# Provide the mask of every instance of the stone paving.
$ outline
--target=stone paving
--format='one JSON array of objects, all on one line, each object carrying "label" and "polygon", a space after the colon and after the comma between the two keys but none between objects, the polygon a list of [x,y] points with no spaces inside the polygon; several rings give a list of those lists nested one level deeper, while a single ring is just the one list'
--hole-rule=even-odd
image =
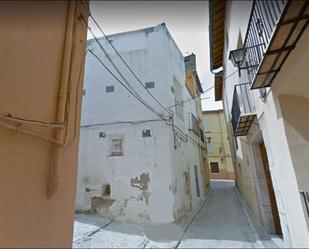
[{"label": "stone paving", "polygon": [[73,248],[178,248],[259,248],[263,247],[272,248],[278,247],[274,240],[266,234],[250,219],[249,221],[240,200],[240,198],[234,187],[234,183],[230,181],[212,181],[212,187],[213,191],[209,198],[198,214],[194,217],[189,225],[184,224],[180,225],[171,224],[165,225],[145,225],[125,223],[94,215],[77,214],[74,229]]}]

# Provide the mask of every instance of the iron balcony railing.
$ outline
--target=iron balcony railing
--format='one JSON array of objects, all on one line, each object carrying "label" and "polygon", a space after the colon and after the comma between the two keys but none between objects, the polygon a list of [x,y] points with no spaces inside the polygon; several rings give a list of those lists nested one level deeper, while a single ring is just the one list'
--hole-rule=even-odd
[{"label": "iron balcony railing", "polygon": [[190,113],[190,122],[189,129],[193,131],[197,136],[199,136],[200,130],[198,123],[198,121],[196,117],[195,117],[193,113]]},{"label": "iron balcony railing", "polygon": [[277,24],[280,19],[282,13],[287,2],[287,0],[270,0],[262,1],[256,0],[253,2],[252,11],[250,17],[246,35],[244,45],[246,49],[245,61],[249,69],[248,68],[249,81],[253,82],[258,70],[258,66],[262,60],[265,53],[268,47],[270,41],[272,37]]},{"label": "iron balcony railing", "polygon": [[254,119],[255,115],[253,107],[251,94],[250,91],[250,84],[248,81],[247,83],[243,83],[241,84],[235,85],[234,90],[232,106],[231,114],[232,116],[231,120],[233,131],[235,136],[241,136],[246,135]]},{"label": "iron balcony railing", "polygon": [[240,116],[241,112],[240,113],[240,108],[238,98],[236,91],[234,91],[233,97],[232,110],[231,109],[232,118],[231,120],[234,136],[236,132],[236,130]]},{"label": "iron balcony railing", "polygon": [[309,22],[309,17],[308,13],[309,9],[309,0],[255,0],[253,2],[251,14],[249,20],[248,26],[244,43],[245,52],[245,65],[248,71],[248,76],[249,80],[252,84],[251,89],[260,88],[270,86],[289,54],[295,47],[297,43]]},{"label": "iron balcony railing", "polygon": [[200,129],[200,137],[202,142],[205,143],[204,131],[200,128],[199,131]]}]

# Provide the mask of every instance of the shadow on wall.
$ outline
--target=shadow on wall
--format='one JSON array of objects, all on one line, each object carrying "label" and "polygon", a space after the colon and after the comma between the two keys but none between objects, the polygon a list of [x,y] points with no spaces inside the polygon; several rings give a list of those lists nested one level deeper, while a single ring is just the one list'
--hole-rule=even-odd
[{"label": "shadow on wall", "polygon": [[293,95],[280,95],[278,96],[282,113],[282,115],[285,121],[286,122],[304,139],[308,142],[309,142],[309,128],[308,130],[309,124],[309,99],[307,98],[297,96]]},{"label": "shadow on wall", "polygon": [[292,95],[279,95],[278,97],[284,121],[285,132],[287,139],[291,157],[293,165],[296,175],[299,190],[309,191],[309,181],[308,183],[309,175],[309,114],[309,99],[303,97]]}]

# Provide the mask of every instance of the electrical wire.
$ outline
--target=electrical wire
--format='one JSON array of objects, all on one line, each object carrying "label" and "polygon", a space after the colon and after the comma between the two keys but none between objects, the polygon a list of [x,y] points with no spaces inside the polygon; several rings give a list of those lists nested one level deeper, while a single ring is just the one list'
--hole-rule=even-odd
[{"label": "electrical wire", "polygon": [[[196,95],[198,96],[195,96],[184,101],[182,101],[179,103],[169,106],[168,108],[171,108],[179,105],[183,105],[183,104],[188,102],[200,96],[201,95]],[[213,88],[215,87],[213,86],[209,88],[202,92],[201,94],[203,94],[212,89]],[[206,98],[202,98],[199,100],[203,100],[211,98],[209,97],[204,97]]]},{"label": "electrical wire", "polygon": [[100,63],[119,83],[130,93],[141,103],[146,107],[152,112],[156,115],[163,120],[167,122],[168,121],[159,114],[152,110],[152,108],[147,105],[137,96],[116,76],[104,63],[93,51],[89,50],[89,51]]},{"label": "electrical wire", "polygon": [[[118,79],[116,75],[112,72],[110,70],[102,61],[93,51],[89,50],[89,51],[101,64],[114,78],[130,92],[130,90],[125,84]],[[178,127],[174,124],[172,124],[168,123],[166,119],[164,119],[160,116],[158,117],[162,119],[167,122],[166,123],[167,125],[171,125],[179,131],[184,137],[189,138],[190,138],[192,142],[200,146],[201,145],[192,138],[192,137],[187,134],[186,134]],[[139,100],[133,93],[133,96],[137,98],[140,102],[140,98]]]},{"label": "electrical wire", "polygon": [[[172,113],[165,107],[153,96],[136,75],[123,58],[119,53],[118,51],[113,45],[103,30],[92,15],[88,7],[89,15],[99,29],[101,31],[105,38],[126,66],[136,79],[160,106],[170,114]],[[88,29],[106,56],[107,58],[116,70],[118,73],[129,86],[131,86],[127,81],[113,62],[106,51],[101,44],[94,34],[90,27],[86,24]],[[90,52],[105,68],[115,79],[125,87],[123,83],[119,80],[103,62],[97,55],[90,50]],[[188,139],[189,138],[195,143],[199,146],[201,145],[192,138],[192,137],[187,134],[183,133],[183,131],[173,123],[173,124],[166,123],[173,126],[173,130],[176,128],[182,135]],[[204,93],[214,87],[214,86],[203,92]],[[191,100],[192,98],[190,99],[183,102],[184,103],[185,103]],[[158,116],[162,119],[161,115],[154,113]],[[134,95],[140,102],[142,101],[139,99]],[[195,98],[200,96],[196,96],[193,98]],[[129,89],[125,88],[129,91]],[[202,98],[205,99],[207,98]]]},{"label": "electrical wire", "polygon": [[[131,90],[129,92],[135,96],[138,100],[156,115],[158,116],[167,122],[167,120],[162,117],[163,115],[148,104],[134,89],[126,79],[117,67],[113,62],[106,51],[101,44],[98,39],[92,31],[90,27],[89,28],[86,22],[85,24],[92,35],[94,39],[98,44],[101,49],[111,64],[115,69],[122,79],[124,80],[128,87],[127,86],[127,90]],[[104,66],[111,74],[113,72],[105,65],[102,60],[100,60],[102,65],[104,64]],[[94,54],[90,49],[90,51],[94,56]],[[117,81],[120,82],[120,81],[117,77]],[[115,78],[115,74],[113,74],[114,79]],[[99,58],[96,54],[97,59],[99,59]],[[122,84],[123,86],[125,85],[123,84]]]},{"label": "electrical wire", "polygon": [[86,125],[81,125],[81,127],[85,127],[102,126],[107,125],[124,124],[140,124],[150,122],[162,121],[162,119],[148,119],[150,120],[146,120],[130,121],[119,121],[107,123],[98,123]]},{"label": "electrical wire", "polygon": [[149,91],[138,77],[127,63],[123,58],[115,47],[110,40],[106,34],[93,16],[91,12],[90,13],[90,17],[93,21],[104,36],[106,40],[107,40],[109,44],[113,49],[119,57],[121,60],[132,74],[134,77],[139,83],[148,93],[160,106],[170,114],[172,114],[171,113],[166,107],[162,105],[158,99],[154,97],[150,91]]}]

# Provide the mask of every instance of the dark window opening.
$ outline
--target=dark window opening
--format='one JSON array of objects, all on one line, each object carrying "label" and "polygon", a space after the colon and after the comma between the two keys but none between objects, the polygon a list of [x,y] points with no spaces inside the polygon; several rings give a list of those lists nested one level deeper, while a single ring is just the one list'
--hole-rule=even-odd
[{"label": "dark window opening", "polygon": [[196,193],[197,197],[200,197],[200,192],[199,183],[198,174],[198,170],[196,165],[194,165],[195,178],[196,188]]},{"label": "dark window opening", "polygon": [[103,184],[102,189],[102,196],[105,197],[109,197],[111,193],[111,188],[110,184]]},{"label": "dark window opening", "polygon": [[106,93],[113,92],[114,92],[114,86],[112,85],[110,86],[106,86]]},{"label": "dark window opening", "polygon": [[152,82],[147,82],[146,81],[145,86],[147,89],[151,88],[155,88],[155,84],[152,80]]},{"label": "dark window opening", "polygon": [[217,162],[212,162],[210,163],[211,173],[219,173],[219,167]]},{"label": "dark window opening", "polygon": [[235,138],[234,136],[235,142],[236,150],[238,150],[238,143],[236,135]]},{"label": "dark window opening", "polygon": [[151,131],[150,129],[146,129],[142,131],[142,136],[145,137],[151,137],[152,136]]}]

